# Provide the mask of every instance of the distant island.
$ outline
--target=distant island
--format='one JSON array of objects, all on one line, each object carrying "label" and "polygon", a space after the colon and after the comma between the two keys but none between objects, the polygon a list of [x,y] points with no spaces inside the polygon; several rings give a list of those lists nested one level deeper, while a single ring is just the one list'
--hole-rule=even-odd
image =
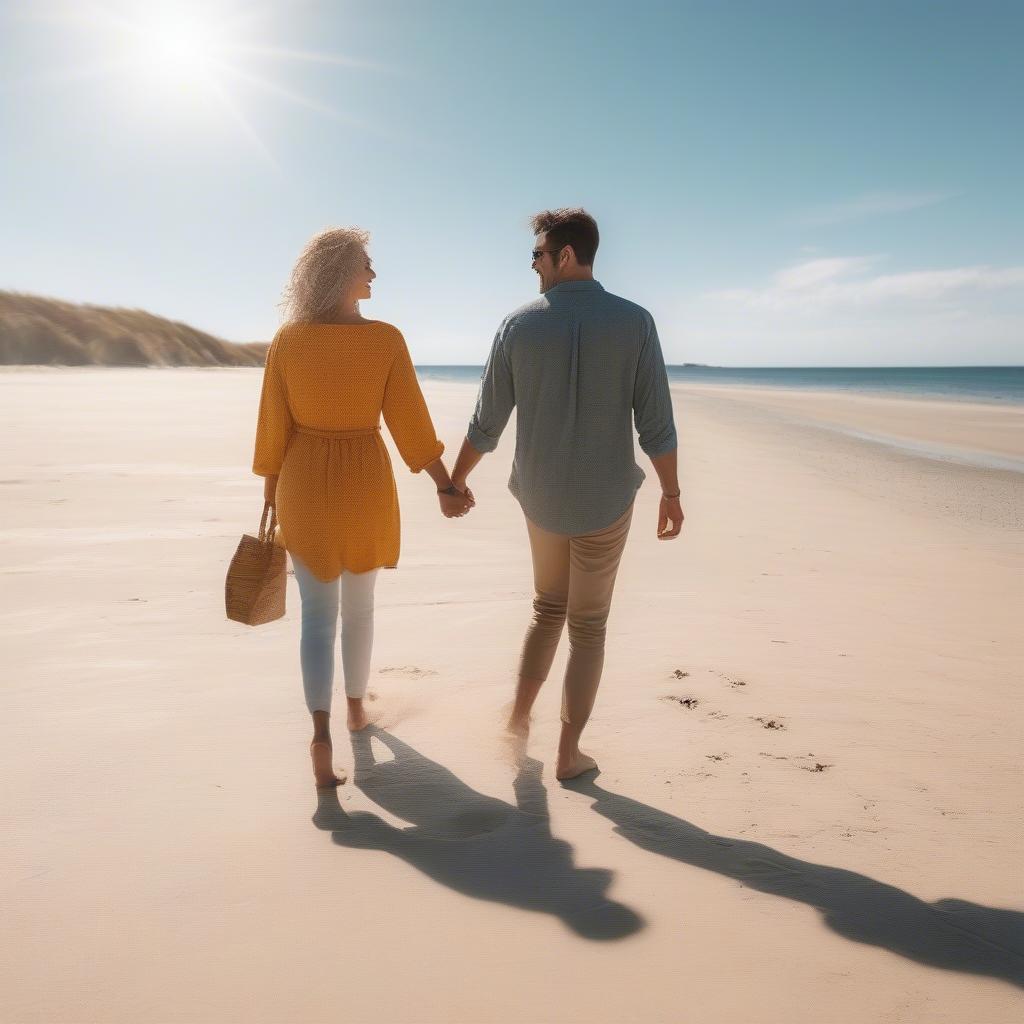
[{"label": "distant island", "polygon": [[223,340],[182,323],[162,318],[141,310],[77,304],[23,293],[0,291],[0,365],[96,366],[115,367],[198,367],[211,366],[254,367],[264,365],[268,343],[235,344]]}]

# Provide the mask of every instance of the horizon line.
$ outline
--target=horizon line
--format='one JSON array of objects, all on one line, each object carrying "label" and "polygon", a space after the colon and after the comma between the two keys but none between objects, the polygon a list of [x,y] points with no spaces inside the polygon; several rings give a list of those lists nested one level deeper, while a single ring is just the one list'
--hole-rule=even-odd
[{"label": "horizon line", "polygon": [[[741,370],[749,369],[768,370],[816,369],[827,370],[904,369],[910,370],[927,369],[1024,369],[1024,363],[1016,364],[975,364],[851,364],[822,365],[818,364],[790,364],[732,365],[692,363],[665,363],[667,369],[687,369]],[[418,368],[428,369],[434,368],[484,369],[485,363],[418,363],[413,364]]]}]

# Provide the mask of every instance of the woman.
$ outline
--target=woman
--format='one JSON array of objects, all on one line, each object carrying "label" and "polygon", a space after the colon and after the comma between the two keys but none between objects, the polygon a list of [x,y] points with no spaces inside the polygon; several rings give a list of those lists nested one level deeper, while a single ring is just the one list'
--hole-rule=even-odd
[{"label": "woman", "polygon": [[358,302],[371,297],[371,284],[376,276],[366,250],[369,234],[356,228],[326,230],[309,241],[294,268],[284,299],[285,321],[272,342],[266,361],[252,470],[265,478],[265,500],[275,504],[285,546],[291,555],[302,603],[300,658],[306,702],[313,719],[312,761],[317,787],[336,786],[346,779],[334,773],[329,723],[339,602],[342,622],[342,658],[350,730],[363,729],[369,722],[363,706],[373,639],[373,596],[378,569],[396,567],[400,548],[399,505],[390,459],[380,434],[381,413],[403,459],[414,474],[425,469],[436,485],[442,513],[449,518],[463,515],[473,506],[472,496],[455,489],[440,457],[445,449],[436,436],[403,336],[394,326],[362,317]]}]

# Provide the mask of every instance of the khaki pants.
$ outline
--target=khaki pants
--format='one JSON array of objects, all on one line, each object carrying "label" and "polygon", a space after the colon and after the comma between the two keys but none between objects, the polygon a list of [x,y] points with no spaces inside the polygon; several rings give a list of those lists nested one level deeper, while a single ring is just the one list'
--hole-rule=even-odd
[{"label": "khaki pants", "polygon": [[531,545],[536,595],[533,603],[534,613],[523,644],[519,674],[529,679],[546,680],[567,617],[570,643],[570,653],[564,681],[561,717],[563,722],[582,728],[586,724],[594,704],[603,666],[605,632],[617,571],[628,534],[633,508],[632,504],[617,521],[602,530],[584,535],[572,536],[548,532],[527,518],[527,526]]}]

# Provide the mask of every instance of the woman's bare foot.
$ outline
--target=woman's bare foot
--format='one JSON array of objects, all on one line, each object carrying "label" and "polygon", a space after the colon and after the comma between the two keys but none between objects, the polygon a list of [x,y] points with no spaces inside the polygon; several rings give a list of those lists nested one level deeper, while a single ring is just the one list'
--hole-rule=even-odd
[{"label": "woman's bare foot", "polygon": [[523,739],[529,735],[531,720],[531,710],[544,681],[520,676],[517,683],[514,700],[505,706],[509,715],[506,725],[506,731]]},{"label": "woman's bare foot", "polygon": [[358,699],[348,698],[347,724],[348,728],[351,732],[357,732],[364,729],[376,720],[376,716],[372,716],[366,712],[363,699]]},{"label": "woman's bare foot", "polygon": [[562,781],[574,778],[598,767],[596,760],[578,749],[574,754],[566,758],[559,757],[556,762],[555,771],[556,779]]},{"label": "woman's bare foot", "polygon": [[347,780],[343,772],[340,776],[334,773],[332,759],[332,744],[326,741],[312,741],[310,748],[314,773],[317,788],[330,788],[343,784]]},{"label": "woman's bare foot", "polygon": [[506,731],[516,737],[524,739],[528,737],[530,729],[530,719],[529,715],[521,715],[511,714],[506,724]]}]

